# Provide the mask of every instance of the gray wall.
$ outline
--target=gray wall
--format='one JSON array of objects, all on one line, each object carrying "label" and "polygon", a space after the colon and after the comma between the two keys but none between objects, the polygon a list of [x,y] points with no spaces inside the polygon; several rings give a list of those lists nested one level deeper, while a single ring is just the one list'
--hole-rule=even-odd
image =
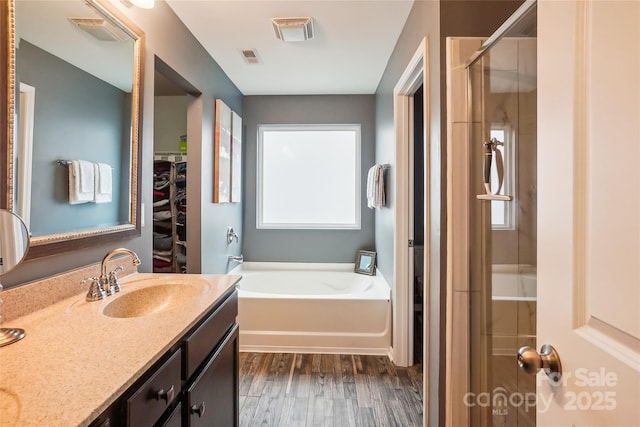
[{"label": "gray wall", "polygon": [[[128,195],[120,191],[121,173],[125,174],[126,184],[129,180],[120,166],[120,156],[129,148],[129,138],[123,139],[127,127],[122,112],[131,110],[126,104],[131,99],[124,92],[26,41],[22,40],[17,51],[18,81],[35,87],[35,97],[33,147],[33,169],[30,232],[35,236],[39,236],[89,228],[97,224],[108,226],[129,222],[127,210],[123,218],[119,216],[119,204],[128,204]],[[69,205],[68,168],[57,164],[56,159],[81,160],[106,163],[113,166],[113,202],[100,204],[90,203]]]},{"label": "gray wall", "polygon": [[[361,249],[374,250],[374,212],[366,207],[366,181],[368,169],[375,163],[374,125],[375,119],[374,105],[375,99],[373,95],[338,95],[330,96],[319,95],[315,96],[247,96],[244,101],[245,127],[244,201],[245,205],[243,242],[245,259],[251,261],[318,262],[354,262],[357,250]],[[361,124],[361,230],[268,230],[256,228],[256,169],[257,126],[261,124],[346,124],[357,123]],[[327,165],[327,173],[331,173],[331,165]]]},{"label": "gray wall", "polygon": [[181,96],[156,96],[154,106],[154,152],[164,151],[179,152],[179,146],[180,136],[187,133],[187,106],[189,100],[185,94]]},{"label": "gray wall", "polygon": [[187,239],[189,243],[188,260],[188,273],[225,273],[227,269],[227,253],[241,253],[240,245],[226,246],[226,230],[229,225],[242,232],[242,204],[213,204],[213,163],[214,103],[216,98],[220,98],[232,109],[242,115],[242,94],[219,66],[186,28],[164,1],[157,1],[153,10],[144,10],[137,8],[121,8],[146,32],[147,42],[145,81],[147,89],[144,94],[144,136],[142,178],[142,200],[145,204],[145,226],[142,232],[141,251],[144,255],[142,270],[151,272],[152,246],[152,205],[154,86],[154,62],[156,56],[198,91],[199,95],[190,97],[187,108],[188,160],[187,192],[188,196],[187,225]]},{"label": "gray wall", "polygon": [[428,94],[431,113],[431,145],[438,147],[440,142],[440,97],[439,17],[440,3],[433,1],[416,1],[385,70],[376,93],[376,161],[381,162],[392,161],[392,166],[389,172],[388,193],[389,207],[376,212],[376,247],[379,258],[379,268],[389,283],[393,282],[394,269],[393,264],[393,250],[395,219],[394,215],[395,201],[394,187],[397,168],[395,164],[395,143],[393,97],[393,89],[424,37],[428,37],[428,43],[430,55],[429,60],[430,90]]},{"label": "gray wall", "polygon": [[[428,85],[424,86],[427,93],[430,112],[430,123],[431,133],[429,143],[431,147],[431,174],[437,178],[440,174],[440,117],[441,113],[440,96],[440,45],[439,41],[440,27],[440,3],[435,1],[416,1],[412,9],[384,73],[376,93],[376,161],[385,161],[395,158],[395,147],[393,89],[425,36],[428,38],[429,59],[428,57]],[[390,208],[376,211],[376,246],[379,257],[379,267],[388,283],[395,289],[393,255],[395,218],[394,211],[396,196],[393,191],[397,168],[394,160],[389,175],[389,192]],[[439,345],[440,314],[439,305],[439,286],[431,286],[431,305],[429,309],[429,321],[425,320],[425,324],[430,326],[430,343],[432,354],[428,371],[431,396],[439,396],[439,386],[440,360],[436,355],[441,352]],[[431,187],[432,198],[431,203],[432,212],[426,214],[431,216],[431,283],[439,284],[440,278],[439,266],[441,254],[439,250],[442,226],[439,213],[441,204],[440,193],[441,180],[432,178]],[[430,412],[433,416],[429,420],[428,426],[437,426],[442,419],[438,419],[438,402],[445,399],[432,398]]]},{"label": "gray wall", "polygon": [[186,28],[164,1],[157,0],[154,9],[127,8],[119,2],[109,3],[128,17],[145,32],[146,38],[144,77],[141,169],[138,174],[143,189],[139,196],[144,206],[144,226],[140,237],[96,246],[59,255],[26,262],[9,274],[2,276],[3,286],[10,287],[100,261],[107,251],[116,247],[125,246],[137,252],[143,261],[139,271],[152,271],[152,202],[154,89],[154,63],[156,55],[197,88],[202,95],[193,99],[188,108],[189,160],[188,192],[191,196],[189,200],[188,237],[191,250],[189,254],[197,258],[188,260],[190,272],[216,273],[225,271],[227,267],[227,253],[240,253],[241,245],[226,246],[226,227],[231,226],[242,232],[242,204],[213,205],[212,200],[213,172],[214,99],[220,98],[235,111],[242,115],[242,94],[219,66]]}]

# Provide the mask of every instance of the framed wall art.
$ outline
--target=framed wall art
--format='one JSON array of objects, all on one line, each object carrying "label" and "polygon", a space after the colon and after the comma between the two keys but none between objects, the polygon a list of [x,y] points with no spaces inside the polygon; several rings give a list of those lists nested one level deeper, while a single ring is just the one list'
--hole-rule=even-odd
[{"label": "framed wall art", "polygon": [[233,203],[241,202],[242,176],[242,119],[236,112],[232,111],[232,117],[231,124],[232,128],[231,135],[231,201]]},{"label": "framed wall art", "polygon": [[231,160],[232,128],[232,110],[220,99],[216,99],[215,104],[215,127],[214,150],[214,174],[213,203],[227,203],[231,201]]}]

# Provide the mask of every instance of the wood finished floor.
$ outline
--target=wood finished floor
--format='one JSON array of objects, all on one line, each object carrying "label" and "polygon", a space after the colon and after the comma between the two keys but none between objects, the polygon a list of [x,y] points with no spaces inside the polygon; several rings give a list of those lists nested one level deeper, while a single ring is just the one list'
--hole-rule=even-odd
[{"label": "wood finished floor", "polygon": [[367,427],[397,426],[402,427],[422,427],[422,372],[420,364],[409,368],[396,367],[385,356],[334,355],[275,353],[240,353],[240,427],[270,426],[295,427],[327,426],[342,427],[358,426]]}]

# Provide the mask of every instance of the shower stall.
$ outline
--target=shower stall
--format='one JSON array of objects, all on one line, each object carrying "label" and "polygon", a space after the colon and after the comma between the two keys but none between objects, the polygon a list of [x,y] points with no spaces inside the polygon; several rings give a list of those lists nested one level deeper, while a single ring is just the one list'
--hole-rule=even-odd
[{"label": "shower stall", "polygon": [[517,350],[523,346],[536,347],[536,202],[537,198],[536,89],[536,4],[528,1],[491,37],[472,55],[467,64],[467,108],[469,172],[468,176],[469,306],[469,384],[468,405],[471,426],[511,427],[536,426],[536,390],[535,377],[520,371],[516,362]]}]

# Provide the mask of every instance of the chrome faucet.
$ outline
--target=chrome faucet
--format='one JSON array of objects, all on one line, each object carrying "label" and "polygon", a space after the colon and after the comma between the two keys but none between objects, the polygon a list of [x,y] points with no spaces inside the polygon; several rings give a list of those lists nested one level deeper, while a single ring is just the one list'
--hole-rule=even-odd
[{"label": "chrome faucet", "polygon": [[236,256],[234,255],[229,255],[228,258],[229,261],[234,261],[240,264],[242,264],[244,260],[242,254]]},{"label": "chrome faucet", "polygon": [[118,254],[126,254],[131,257],[134,266],[138,266],[141,262],[136,253],[126,248],[118,248],[112,250],[106,254],[101,263],[101,274],[98,281],[100,288],[108,295],[121,291],[117,276],[118,273],[123,270],[122,266],[117,267],[116,269],[109,273],[107,273],[107,263],[112,257]]},{"label": "chrome faucet", "polygon": [[117,274],[124,270],[123,266],[119,266],[107,274],[107,262],[114,256],[121,253],[128,254],[132,259],[133,265],[136,266],[140,265],[141,261],[135,252],[125,248],[118,248],[110,251],[103,259],[101,265],[101,272],[100,277],[90,277],[86,278],[81,281],[82,285],[89,283],[89,289],[86,298],[87,301],[95,301],[103,299],[107,296],[120,291],[120,283],[119,285]]}]

